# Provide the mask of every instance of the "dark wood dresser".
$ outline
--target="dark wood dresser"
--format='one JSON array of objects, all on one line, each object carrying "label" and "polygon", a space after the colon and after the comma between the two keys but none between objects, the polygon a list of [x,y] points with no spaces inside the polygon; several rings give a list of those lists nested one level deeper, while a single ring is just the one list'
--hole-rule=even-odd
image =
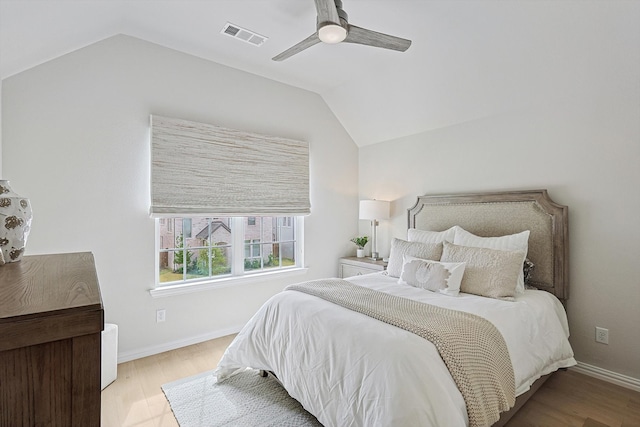
[{"label": "dark wood dresser", "polygon": [[22,257],[22,261],[0,266],[0,426],[100,426],[101,358],[101,333],[104,323],[103,306],[93,256],[90,252]]}]

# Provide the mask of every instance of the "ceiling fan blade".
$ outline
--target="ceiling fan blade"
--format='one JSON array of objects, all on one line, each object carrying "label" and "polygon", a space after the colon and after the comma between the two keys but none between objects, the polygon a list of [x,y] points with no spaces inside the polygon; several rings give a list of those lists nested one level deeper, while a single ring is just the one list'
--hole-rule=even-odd
[{"label": "ceiling fan blade", "polygon": [[405,52],[411,45],[411,40],[401,38],[385,34],[362,28],[353,25],[349,25],[348,34],[344,42],[360,44]]},{"label": "ceiling fan blade", "polygon": [[272,58],[273,61],[282,61],[320,42],[320,41],[316,32],[302,41],[291,47],[283,52]]},{"label": "ceiling fan blade", "polygon": [[336,7],[335,0],[315,0],[315,2],[317,13],[317,22],[319,26],[325,23],[331,23],[335,24],[340,25],[340,19]]}]

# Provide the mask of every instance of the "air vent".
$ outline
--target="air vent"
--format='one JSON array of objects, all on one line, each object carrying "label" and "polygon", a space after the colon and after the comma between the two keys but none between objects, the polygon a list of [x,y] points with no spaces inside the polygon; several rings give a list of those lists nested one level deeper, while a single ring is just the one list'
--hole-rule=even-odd
[{"label": "air vent", "polygon": [[255,46],[260,46],[269,39],[252,31],[251,31],[230,23],[226,23],[221,32],[222,33],[245,42],[251,44]]}]

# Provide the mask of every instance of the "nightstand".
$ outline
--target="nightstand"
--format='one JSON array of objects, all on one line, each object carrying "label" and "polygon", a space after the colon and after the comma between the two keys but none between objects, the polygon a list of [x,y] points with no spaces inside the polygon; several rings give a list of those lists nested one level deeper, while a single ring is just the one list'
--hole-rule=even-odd
[{"label": "nightstand", "polygon": [[345,257],[339,260],[339,277],[343,278],[372,273],[386,270],[387,265],[387,261],[375,261],[369,258]]}]

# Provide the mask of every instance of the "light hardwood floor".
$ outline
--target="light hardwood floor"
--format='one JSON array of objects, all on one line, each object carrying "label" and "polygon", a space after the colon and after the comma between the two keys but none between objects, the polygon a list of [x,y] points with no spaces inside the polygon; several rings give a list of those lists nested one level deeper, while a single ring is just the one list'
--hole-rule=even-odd
[{"label": "light hardwood floor", "polygon": [[[234,336],[228,336],[118,365],[118,378],[102,392],[102,427],[135,427],[178,426],[160,386],[172,381],[213,369]],[[569,370],[555,373],[514,417],[506,426],[510,427],[640,427],[640,393],[616,386]]]},{"label": "light hardwood floor", "polygon": [[102,427],[135,427],[178,426],[170,407],[160,387],[166,383],[214,369],[226,348],[235,336],[232,335],[124,363],[118,365],[117,379],[102,391]]}]

